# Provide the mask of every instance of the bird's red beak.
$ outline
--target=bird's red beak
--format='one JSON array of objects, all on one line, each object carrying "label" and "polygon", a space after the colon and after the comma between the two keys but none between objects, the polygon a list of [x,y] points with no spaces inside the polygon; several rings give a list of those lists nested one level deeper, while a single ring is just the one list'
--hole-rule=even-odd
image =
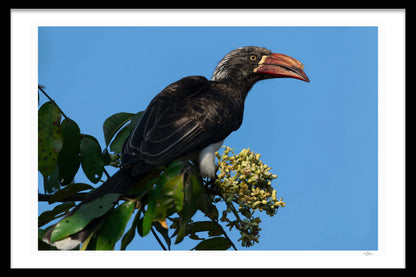
[{"label": "bird's red beak", "polygon": [[254,69],[254,73],[261,73],[270,75],[276,78],[294,78],[302,80],[306,82],[310,82],[308,76],[304,73],[303,69],[304,67],[302,63],[295,59],[289,56],[283,54],[273,53],[271,55],[267,55],[263,56],[260,62],[258,67]]}]

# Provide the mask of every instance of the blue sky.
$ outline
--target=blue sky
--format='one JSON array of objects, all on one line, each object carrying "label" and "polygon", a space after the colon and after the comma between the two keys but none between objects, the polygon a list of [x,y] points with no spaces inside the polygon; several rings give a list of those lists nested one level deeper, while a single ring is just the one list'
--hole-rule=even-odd
[{"label": "blue sky", "polygon": [[[118,112],[137,112],[145,109],[152,98],[170,83],[188,75],[201,75],[210,78],[216,65],[223,56],[237,47],[253,45],[266,47],[274,52],[290,55],[303,63],[311,82],[307,83],[293,79],[275,79],[261,81],[254,86],[246,100],[244,121],[240,129],[229,136],[224,143],[239,151],[247,147],[262,155],[262,161],[272,167],[272,172],[278,176],[273,185],[288,204],[272,218],[260,213],[262,224],[260,243],[249,249],[260,250],[378,250],[378,205],[377,154],[378,40],[376,27],[40,27],[38,31],[39,45],[38,55],[39,82],[67,114],[79,124],[81,132],[95,136],[104,147],[102,124],[107,117]],[[136,239],[128,249],[141,250],[160,249],[153,237],[149,235],[143,239]],[[189,240],[173,246],[172,250],[191,249],[197,242]],[[239,234],[234,230],[229,233],[239,249],[243,249],[237,241]],[[75,181],[90,183],[80,173]],[[49,206],[43,203],[39,205],[39,214]],[[46,101],[45,97],[40,97],[41,104]]]}]

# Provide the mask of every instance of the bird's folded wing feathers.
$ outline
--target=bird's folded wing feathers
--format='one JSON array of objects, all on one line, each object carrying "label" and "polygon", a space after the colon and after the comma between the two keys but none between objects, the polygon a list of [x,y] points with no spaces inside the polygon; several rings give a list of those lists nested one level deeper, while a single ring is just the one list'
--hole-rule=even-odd
[{"label": "bird's folded wing feathers", "polygon": [[188,81],[185,88],[182,84],[184,79],[192,78],[195,76],[182,79],[163,90],[149,105],[138,124],[135,128],[123,147],[123,155],[135,162],[132,156],[147,163],[155,166],[162,165],[172,160],[181,156],[200,149],[210,144],[223,140],[234,128],[230,125],[233,118],[227,116],[222,112],[217,112],[216,109],[220,109],[219,104],[213,100],[209,102],[201,102],[199,96],[204,94],[205,101],[209,93],[208,80],[204,78],[193,80],[193,87]]}]

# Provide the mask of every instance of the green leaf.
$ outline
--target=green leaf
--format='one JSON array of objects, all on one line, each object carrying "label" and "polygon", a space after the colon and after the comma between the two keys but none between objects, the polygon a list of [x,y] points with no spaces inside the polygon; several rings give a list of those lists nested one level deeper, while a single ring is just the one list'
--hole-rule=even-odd
[{"label": "green leaf", "polygon": [[[59,175],[59,168],[60,167],[56,166],[54,171],[53,172],[50,176],[46,176],[46,182],[44,182],[44,188],[45,192],[50,193],[51,193],[59,189],[60,188]],[[45,176],[44,177],[45,179]]]},{"label": "green leaf", "polygon": [[197,208],[197,204],[193,201],[186,201],[184,205],[183,209],[180,214],[179,223],[179,227],[176,238],[175,243],[176,244],[180,243],[183,239],[185,235],[186,229],[186,227],[188,223],[196,212],[198,207]]},{"label": "green leaf", "polygon": [[143,237],[147,235],[150,231],[152,224],[152,222],[155,216],[156,200],[156,198],[150,194],[149,199],[147,206],[147,209],[144,215],[143,221],[142,224],[142,232],[141,236]]},{"label": "green leaf", "polygon": [[186,235],[190,234],[194,234],[198,232],[202,232],[207,231],[209,236],[218,236],[222,234],[223,234],[223,229],[214,222],[210,221],[200,221],[198,222],[194,222],[187,225],[186,231]]},{"label": "green leaf", "polygon": [[110,164],[112,160],[112,159],[109,153],[107,148],[104,148],[103,153],[102,151],[102,156],[101,156],[105,166]]},{"label": "green leaf", "polygon": [[169,215],[175,211],[170,211],[170,213],[168,215],[168,211],[172,209],[169,208],[173,207],[174,201],[172,197],[161,196],[161,194],[156,200],[156,205],[153,218],[153,222],[155,220],[162,220],[162,221]]},{"label": "green leaf", "polygon": [[[218,218],[218,211],[217,207],[213,204],[214,203],[209,201],[211,200],[205,200],[205,202],[209,203],[207,210],[202,210],[208,218],[212,219],[213,220],[217,220]],[[206,198],[210,196],[205,195],[205,199]]]},{"label": "green leaf", "polygon": [[59,109],[51,102],[45,102],[40,108],[38,112],[38,169],[44,177],[52,174],[55,169],[57,163],[58,155],[63,145],[63,136],[61,127],[60,123],[61,119],[61,115]]},{"label": "green leaf", "polygon": [[[174,201],[172,201],[175,206],[175,211],[180,212],[183,208],[184,197],[183,184],[183,175],[179,175],[170,179],[165,183],[163,185],[160,191],[160,195],[173,200]],[[163,207],[160,204],[159,207]],[[168,207],[166,207],[166,211]],[[165,215],[166,217],[166,212]]]},{"label": "green leaf", "polygon": [[121,153],[125,141],[128,137],[134,128],[141,117],[143,113],[144,112],[140,112],[136,114],[134,114],[131,118],[131,119],[130,123],[126,124],[117,134],[113,141],[111,142],[110,147],[110,151],[116,152],[117,153]]},{"label": "green leaf", "polygon": [[77,124],[73,121],[69,119],[65,119],[62,123],[63,137],[63,146],[58,156],[59,175],[59,179],[62,185],[64,186],[70,183],[73,179],[79,168],[80,164],[80,145],[81,137],[80,130]]},{"label": "green leaf", "polygon": [[121,244],[120,250],[125,250],[128,245],[133,239],[135,235],[135,230],[139,225],[140,213],[141,215],[140,211],[138,211],[129,230],[126,232],[122,239]]},{"label": "green leaf", "polygon": [[72,215],[68,217],[63,219],[59,222],[57,224],[51,235],[51,243],[65,238],[82,230],[94,219],[98,217],[102,216],[106,213],[112,208],[119,197],[119,193],[110,193],[102,196],[88,203],[84,204]]},{"label": "green leaf", "polygon": [[223,237],[217,237],[213,238],[207,239],[201,242],[195,247],[194,246],[193,250],[226,250],[231,247],[231,242],[227,239]]},{"label": "green leaf", "polygon": [[137,233],[142,237],[144,237],[143,230],[143,221],[144,217],[139,217],[137,221]]},{"label": "green leaf", "polygon": [[126,139],[127,139],[130,134],[132,130],[126,126],[118,132],[116,136],[110,145],[110,151],[117,153],[121,153],[122,152],[122,148]]},{"label": "green leaf", "polygon": [[[147,235],[151,228],[152,224],[155,220],[164,220],[170,213],[181,211],[183,208],[184,197],[183,184],[183,176],[181,173],[185,163],[181,161],[174,161],[168,165],[168,166],[158,178],[154,179],[155,184],[151,189],[148,195],[148,200],[147,209],[143,220],[142,231],[144,236]],[[176,208],[173,211],[172,207]]]},{"label": "green leaf", "polygon": [[197,203],[198,203],[198,208],[202,209],[203,210],[207,210],[208,208],[208,204],[204,196],[206,195],[204,186],[200,176],[195,174],[191,174],[192,190],[192,195]]},{"label": "green leaf", "polygon": [[128,125],[129,125],[132,130],[135,126],[136,126],[138,122],[141,118],[144,112],[145,111],[141,111],[137,113],[132,116],[131,121]]},{"label": "green leaf", "polygon": [[101,152],[101,148],[98,142],[94,137],[87,135],[83,135],[81,141],[80,145],[81,161],[82,168],[84,172],[87,177],[91,182],[96,183],[100,180],[104,170],[104,163]]},{"label": "green leaf", "polygon": [[62,216],[67,213],[69,209],[76,205],[75,204],[74,202],[67,202],[57,206],[52,210],[43,212],[38,218],[38,227],[40,227]]},{"label": "green leaf", "polygon": [[127,201],[122,204],[108,213],[103,224],[96,233],[96,250],[113,250],[116,242],[120,239],[131,216],[134,210],[135,205],[135,201]]},{"label": "green leaf", "polygon": [[184,161],[176,160],[177,161],[172,161],[165,170],[164,173],[164,175],[168,178],[177,176],[182,172],[184,167],[186,163]]},{"label": "green leaf", "polygon": [[186,169],[186,173],[187,177],[184,181],[184,199],[185,199],[182,211],[180,212],[179,227],[176,238],[175,243],[176,244],[180,243],[183,239],[185,235],[186,231],[186,226],[198,209],[205,211],[208,207],[204,195],[204,189],[198,170],[194,167],[189,165]]},{"label": "green leaf", "polygon": [[108,146],[114,136],[122,126],[128,122],[134,114],[132,113],[120,112],[122,113],[117,113],[111,116],[106,119],[103,125],[103,129],[106,145],[107,146]]},{"label": "green leaf", "polygon": [[57,202],[62,202],[66,199],[72,196],[81,191],[88,190],[88,189],[92,189],[94,188],[90,185],[83,183],[73,183],[58,191],[50,197],[48,202],[49,204]]},{"label": "green leaf", "polygon": [[150,184],[154,183],[155,184],[150,190],[148,197],[147,209],[144,216],[142,228],[143,236],[146,236],[150,231],[153,220],[164,220],[167,215],[168,210],[174,205],[180,210],[182,210],[184,196],[183,193],[183,176],[180,174],[183,168],[184,163],[180,161],[174,161],[168,165],[168,166],[159,177],[149,180]]},{"label": "green leaf", "polygon": [[129,193],[133,195],[143,195],[147,193],[152,190],[155,184],[157,184],[161,173],[164,171],[165,167],[164,166],[160,166],[158,167],[153,169],[148,172],[132,189]]}]

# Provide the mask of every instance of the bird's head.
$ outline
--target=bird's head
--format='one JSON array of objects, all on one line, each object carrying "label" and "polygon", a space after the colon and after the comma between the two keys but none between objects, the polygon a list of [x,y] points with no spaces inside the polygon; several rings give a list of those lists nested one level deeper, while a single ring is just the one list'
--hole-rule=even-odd
[{"label": "bird's head", "polygon": [[274,78],[293,78],[309,82],[309,78],[304,72],[302,63],[291,57],[283,54],[273,53],[269,50],[265,48],[252,46],[247,46],[236,49],[227,54],[220,62],[217,66],[213,74],[212,80],[220,82],[231,82],[235,85],[238,83],[245,86],[248,91],[254,83],[260,80]]}]

